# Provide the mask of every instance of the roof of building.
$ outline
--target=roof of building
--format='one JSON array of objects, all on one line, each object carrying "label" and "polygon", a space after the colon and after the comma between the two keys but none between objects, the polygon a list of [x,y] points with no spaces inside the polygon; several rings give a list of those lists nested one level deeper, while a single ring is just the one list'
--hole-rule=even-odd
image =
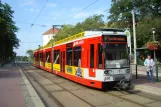
[{"label": "roof of building", "polygon": [[52,28],[47,31],[43,33],[43,35],[54,34],[55,34],[61,29],[56,28]]}]

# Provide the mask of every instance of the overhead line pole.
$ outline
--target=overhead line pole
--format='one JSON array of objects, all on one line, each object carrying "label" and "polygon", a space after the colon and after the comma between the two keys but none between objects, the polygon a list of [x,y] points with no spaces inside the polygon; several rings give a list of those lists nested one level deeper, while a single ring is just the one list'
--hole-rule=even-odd
[{"label": "overhead line pole", "polygon": [[54,58],[54,45],[56,34],[54,36],[54,30],[57,26],[64,27],[61,25],[52,25],[53,31],[53,35],[52,48],[52,53],[51,51],[52,55],[52,62],[51,60],[52,64],[52,72],[53,70]]},{"label": "overhead line pole", "polygon": [[135,21],[135,15],[134,10],[132,10],[132,14],[133,26],[133,33],[134,47],[134,63],[136,66],[136,80],[138,78],[137,75],[137,60],[136,51],[137,47],[136,40],[136,34]]}]

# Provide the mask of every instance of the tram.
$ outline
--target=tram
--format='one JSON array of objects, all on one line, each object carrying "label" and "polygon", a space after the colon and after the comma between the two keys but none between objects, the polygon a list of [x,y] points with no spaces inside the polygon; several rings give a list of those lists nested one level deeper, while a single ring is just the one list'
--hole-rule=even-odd
[{"label": "tram", "polygon": [[130,63],[129,59],[127,41],[127,37],[124,31],[119,29],[94,29],[96,30],[85,31],[58,41],[55,41],[53,45],[49,44],[34,51],[34,60],[33,65],[56,75],[58,75],[65,78],[80,84],[91,87],[101,89],[105,89],[109,87],[118,87],[122,89],[127,89],[130,87],[131,83],[132,75],[130,67]]}]

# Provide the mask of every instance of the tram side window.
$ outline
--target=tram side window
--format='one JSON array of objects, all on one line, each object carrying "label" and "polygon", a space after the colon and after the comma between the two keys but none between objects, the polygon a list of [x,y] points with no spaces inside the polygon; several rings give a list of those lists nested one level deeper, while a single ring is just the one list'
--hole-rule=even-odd
[{"label": "tram side window", "polygon": [[54,64],[60,64],[60,50],[54,50]]},{"label": "tram side window", "polygon": [[40,60],[39,59],[39,55],[37,53],[36,57],[36,61]]},{"label": "tram side window", "polygon": [[52,54],[50,52],[46,52],[46,62],[50,62],[51,58],[50,54]]},{"label": "tram side window", "polygon": [[100,44],[98,44],[98,68],[101,69],[102,67],[102,48]]},{"label": "tram side window", "polygon": [[34,61],[36,61],[36,55],[34,53]]},{"label": "tram side window", "polygon": [[78,66],[81,67],[81,47],[75,47],[73,51],[74,53],[74,66]]},{"label": "tram side window", "polygon": [[72,64],[72,48],[67,48],[67,49],[66,53],[67,51],[66,56],[66,64],[71,66]]},{"label": "tram side window", "polygon": [[43,62],[43,53],[40,53],[40,61]]},{"label": "tram side window", "polygon": [[90,44],[90,68],[94,68],[94,44]]}]

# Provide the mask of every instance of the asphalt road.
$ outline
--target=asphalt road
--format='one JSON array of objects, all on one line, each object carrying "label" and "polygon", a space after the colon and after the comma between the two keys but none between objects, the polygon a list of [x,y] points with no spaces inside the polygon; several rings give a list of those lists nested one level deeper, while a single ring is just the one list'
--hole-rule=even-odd
[{"label": "asphalt road", "polygon": [[130,92],[120,91],[114,89],[105,91],[95,89],[86,87],[61,77],[55,75],[36,68],[29,64],[18,64],[18,65],[27,77],[41,98],[46,106],[53,107],[160,107],[161,105],[161,101],[160,96],[152,95],[153,94],[144,93],[140,91],[131,90]]}]

